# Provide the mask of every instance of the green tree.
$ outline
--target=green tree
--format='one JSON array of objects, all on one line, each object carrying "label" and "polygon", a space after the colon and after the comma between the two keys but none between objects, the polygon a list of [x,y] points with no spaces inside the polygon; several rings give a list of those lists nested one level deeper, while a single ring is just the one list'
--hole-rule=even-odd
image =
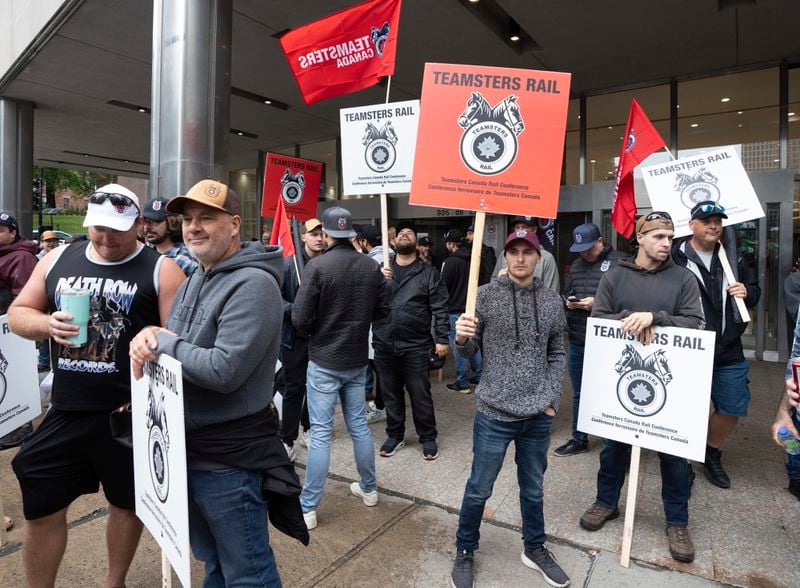
[{"label": "green tree", "polygon": [[110,183],[116,182],[116,175],[99,174],[87,171],[81,171],[56,168],[39,168],[34,165],[33,176],[38,178],[43,171],[44,181],[44,207],[55,207],[55,194],[59,191],[66,189],[70,190],[75,198],[84,198],[98,187]]}]

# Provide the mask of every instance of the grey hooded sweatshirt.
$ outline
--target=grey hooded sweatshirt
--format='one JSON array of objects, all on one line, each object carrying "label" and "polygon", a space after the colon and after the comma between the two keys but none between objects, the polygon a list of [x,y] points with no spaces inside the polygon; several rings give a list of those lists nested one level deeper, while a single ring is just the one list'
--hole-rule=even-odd
[{"label": "grey hooded sweatshirt", "polygon": [[232,421],[263,411],[272,399],[274,374],[280,343],[282,315],[280,284],[283,268],[282,254],[277,246],[265,247],[256,242],[247,242],[231,257],[215,265],[207,272],[200,266],[180,287],[176,293],[167,326],[175,335],[162,332],[157,335],[158,350],[178,359],[183,365],[184,400],[185,420],[187,433],[205,426]]},{"label": "grey hooded sweatshirt", "polygon": [[480,346],[483,356],[483,373],[476,391],[478,410],[490,418],[502,421],[515,421],[533,417],[541,413],[549,406],[559,410],[565,362],[563,333],[566,324],[562,300],[556,292],[546,287],[539,278],[535,278],[532,284],[525,287],[515,284],[506,276],[501,276],[478,289],[476,312],[477,321],[476,336],[456,348],[462,356],[471,356]]}]

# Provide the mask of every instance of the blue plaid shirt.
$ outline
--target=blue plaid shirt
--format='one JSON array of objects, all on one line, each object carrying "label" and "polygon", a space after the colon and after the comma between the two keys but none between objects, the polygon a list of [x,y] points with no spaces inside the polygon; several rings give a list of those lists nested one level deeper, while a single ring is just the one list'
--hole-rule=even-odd
[{"label": "blue plaid shirt", "polygon": [[174,260],[182,270],[188,278],[195,270],[198,266],[198,262],[193,257],[184,243],[178,243],[173,246],[163,255]]}]

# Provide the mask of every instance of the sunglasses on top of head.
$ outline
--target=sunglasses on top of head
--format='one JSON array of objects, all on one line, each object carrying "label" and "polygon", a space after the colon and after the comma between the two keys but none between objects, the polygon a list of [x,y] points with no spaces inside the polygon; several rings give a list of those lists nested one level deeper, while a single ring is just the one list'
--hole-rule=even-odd
[{"label": "sunglasses on top of head", "polygon": [[652,212],[645,217],[645,221],[649,221],[662,219],[672,221],[672,217],[668,213],[658,211],[660,212]]},{"label": "sunglasses on top of head", "polygon": [[705,214],[721,213],[724,214],[725,212],[725,208],[719,204],[713,203],[708,203],[710,204],[705,204],[697,208],[697,210]]},{"label": "sunglasses on top of head", "polygon": [[101,204],[107,200],[109,200],[114,207],[120,207],[127,208],[133,206],[138,212],[139,208],[138,205],[129,197],[125,195],[116,193],[96,192],[89,195],[89,202],[95,204]]}]

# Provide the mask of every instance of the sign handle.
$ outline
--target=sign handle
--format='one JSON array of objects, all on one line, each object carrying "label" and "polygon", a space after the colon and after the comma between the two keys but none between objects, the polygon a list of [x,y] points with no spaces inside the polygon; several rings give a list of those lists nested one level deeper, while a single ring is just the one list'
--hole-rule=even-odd
[{"label": "sign handle", "polygon": [[0,548],[5,546],[8,542],[7,535],[2,497],[0,497]]},{"label": "sign handle", "polygon": [[626,505],[626,511],[624,524],[622,550],[620,560],[620,565],[625,568],[629,567],[631,549],[634,524],[638,484],[641,448],[638,446],[632,446],[628,482]]},{"label": "sign handle", "polygon": [[[731,284],[737,281],[724,248],[721,248],[718,256],[728,283]],[[743,299],[735,297],[733,297],[734,303],[735,303],[743,322],[749,322],[751,318]]]},{"label": "sign handle", "polygon": [[[380,196],[381,222],[381,226],[383,258],[383,267],[387,268],[390,267],[388,233],[388,207],[387,194],[383,192]],[[392,76],[388,76],[385,103],[388,104]]]},{"label": "sign handle", "polygon": [[483,211],[477,211],[475,215],[474,232],[471,255],[469,277],[465,313],[469,316],[475,316],[477,293],[481,259],[481,252],[483,243],[485,219],[486,213]]},{"label": "sign handle", "polygon": [[166,554],[162,551],[161,563],[162,567],[162,588],[171,588],[171,583],[172,577],[171,566]]}]

